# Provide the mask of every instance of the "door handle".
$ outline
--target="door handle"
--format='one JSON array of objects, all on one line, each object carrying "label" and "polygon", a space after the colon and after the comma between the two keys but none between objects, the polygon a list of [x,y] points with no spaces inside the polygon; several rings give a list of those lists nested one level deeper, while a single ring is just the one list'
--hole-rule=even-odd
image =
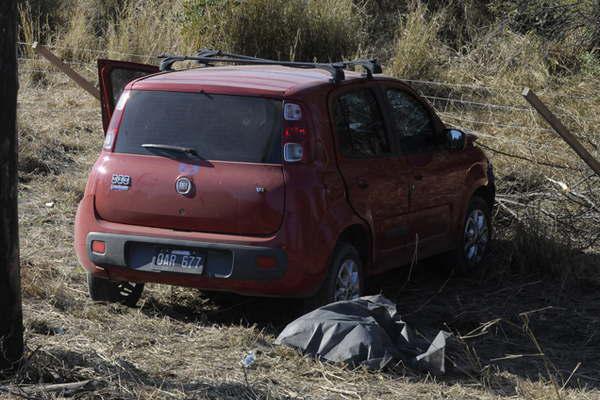
[{"label": "door handle", "polygon": [[362,189],[364,189],[368,187],[369,186],[368,182],[364,179],[358,179],[357,182],[357,186]]}]

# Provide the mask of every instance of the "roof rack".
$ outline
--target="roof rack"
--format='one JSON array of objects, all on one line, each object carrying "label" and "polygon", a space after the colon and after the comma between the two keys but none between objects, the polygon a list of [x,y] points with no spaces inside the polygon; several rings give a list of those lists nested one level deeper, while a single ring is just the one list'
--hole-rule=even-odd
[{"label": "roof rack", "polygon": [[299,68],[309,69],[313,68],[327,70],[332,76],[332,82],[335,83],[345,80],[345,76],[344,69],[356,66],[362,67],[365,71],[365,76],[370,79],[376,74],[382,73],[382,67],[376,59],[363,59],[330,63],[295,62],[291,61],[278,61],[228,53],[216,50],[202,49],[194,56],[160,55],[161,60],[160,65],[160,71],[171,71],[173,63],[183,61],[195,61],[207,67],[213,66],[213,63],[226,63],[256,65],[278,65]]}]

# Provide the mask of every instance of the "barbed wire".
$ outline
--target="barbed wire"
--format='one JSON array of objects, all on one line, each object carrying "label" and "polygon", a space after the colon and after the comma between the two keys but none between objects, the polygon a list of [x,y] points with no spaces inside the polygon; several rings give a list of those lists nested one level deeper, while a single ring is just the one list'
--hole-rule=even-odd
[{"label": "barbed wire", "polygon": [[[422,94],[423,97],[429,100],[433,100],[432,104],[437,112],[443,113],[447,112],[447,108],[441,109],[435,106],[435,101],[444,102],[447,104],[455,103],[468,105],[490,110],[492,109],[512,111],[533,112],[532,108],[491,103],[481,102],[455,98],[434,96],[430,96]],[[600,118],[596,119],[579,116],[574,114],[568,110],[558,107],[560,109],[568,112],[564,113],[555,112],[554,115],[577,122],[581,121],[592,122],[596,123],[600,122]]]},{"label": "barbed wire", "polygon": [[[96,64],[92,62],[84,62],[73,60],[66,60],[62,59],[61,61],[66,64],[71,65],[75,65],[91,67],[96,67]],[[34,58],[18,57],[17,59],[18,61],[33,62],[40,62],[47,63],[47,61],[41,58]]]},{"label": "barbed wire", "polygon": [[[554,135],[556,132],[552,129],[548,128],[534,127],[518,125],[506,124],[495,122],[489,122],[478,120],[474,120],[454,115],[450,113],[442,112],[438,112],[439,115],[443,117],[443,119],[452,119],[456,121],[463,122],[474,125],[483,125],[501,129],[511,129],[524,130],[528,132],[546,132]],[[584,134],[576,134],[578,133],[571,133],[580,140],[584,140],[589,141],[589,139],[584,132]],[[557,141],[558,137],[554,136]]]},{"label": "barbed wire", "polygon": [[34,106],[38,108],[42,105],[44,110],[55,111],[67,111],[71,112],[76,111],[95,111],[99,112],[101,111],[100,107],[82,107],[78,105],[71,107],[64,107],[47,104],[45,104],[42,102],[29,102],[17,101],[17,106],[20,107],[30,108],[34,107]]},{"label": "barbed wire", "polygon": [[[554,163],[545,161],[536,160],[520,155],[512,153],[491,147],[482,143],[478,143],[478,146],[485,148],[493,153],[502,155],[507,157],[512,158],[518,159],[536,164],[542,165],[553,168],[560,169],[566,169],[576,171],[580,170],[568,164],[564,165]],[[561,161],[566,161],[565,159]]]},{"label": "barbed wire", "polygon": [[[542,144],[535,142],[529,142],[512,138],[495,136],[476,131],[470,131],[480,138],[489,139],[504,146],[509,145],[507,146],[513,149],[526,150],[521,153],[527,154],[531,157],[535,157],[534,161],[540,161],[540,159],[549,160],[551,159],[563,162],[568,164],[574,160],[562,156],[554,152],[556,149],[546,144]],[[479,141],[478,144],[483,146],[485,144]],[[519,155],[519,157],[524,157],[523,155]],[[540,155],[544,156],[546,157],[540,157]],[[548,160],[543,162],[549,162]]]},{"label": "barbed wire", "polygon": [[68,78],[69,77],[62,72],[58,71],[53,71],[44,69],[34,68],[19,68],[18,70],[19,74],[21,72],[36,72],[54,75],[60,75],[66,77],[64,78]]},{"label": "barbed wire", "polygon": [[551,133],[555,131],[549,128],[533,127],[520,125],[506,124],[495,122],[488,122],[469,119],[461,116],[460,117],[447,112],[441,111],[437,113],[444,118],[449,118],[460,121],[476,124],[492,126],[504,128],[508,128],[515,129],[531,131],[547,132]]},{"label": "barbed wire", "polygon": [[[401,81],[408,83],[418,84],[432,86],[438,86],[462,88],[467,88],[479,90],[493,91],[508,90],[519,90],[528,85],[518,85],[511,83],[507,83],[504,85],[487,85],[475,83],[462,83],[443,81],[412,79],[408,79],[402,78]],[[44,44],[45,47],[53,49],[70,50],[74,51],[87,52],[97,54],[115,54],[125,56],[130,56],[146,58],[156,58],[158,54],[151,55],[147,54],[132,53],[105,49],[106,50],[93,49],[84,47],[62,46],[54,44]],[[550,96],[557,97],[600,100],[600,95],[595,96],[579,92],[574,92],[570,93],[555,93]],[[33,43],[18,41],[17,44],[24,46],[31,46]]]},{"label": "barbed wire", "polygon": [[[502,123],[491,119],[498,116],[507,117],[503,114],[497,114],[493,111],[515,111],[533,116],[534,122],[536,117],[531,108],[527,107],[466,99],[463,95],[459,98],[437,96],[423,93],[423,97],[435,103],[445,102],[447,106],[442,109],[435,107],[441,117],[472,125],[478,125],[489,126],[501,129],[511,129],[540,132],[553,132],[552,129],[535,126]],[[573,162],[551,151],[555,148],[547,144],[532,140],[524,140],[504,135],[493,135],[476,130],[468,129],[473,133],[484,139],[495,141],[502,145],[515,147],[532,156],[542,152],[546,159],[550,156],[555,160],[563,162]],[[402,79],[403,82],[431,86],[442,86],[491,91],[518,89],[518,86],[510,85],[504,87],[475,84],[408,79]],[[488,119],[476,120],[448,111],[447,104],[462,104],[486,109],[490,111]],[[19,101],[19,107],[43,107],[49,110],[60,111],[99,111],[100,108],[62,107],[36,102]],[[56,45],[45,45],[49,48],[91,52],[97,54],[117,54],[125,56],[145,57],[150,58],[154,56],[145,54],[139,54],[114,51],[67,47]],[[503,154],[512,157],[520,158],[540,164],[558,168],[572,168],[541,160],[534,160],[518,154],[509,153],[501,149],[490,148],[499,154]],[[37,72],[63,76],[62,72],[39,68],[20,68],[19,72]],[[90,68],[95,67],[94,63],[68,59],[62,61],[66,64]],[[576,120],[598,122],[597,120],[572,115],[570,111],[559,108],[563,111],[568,111],[570,114],[556,114],[560,116]],[[43,60],[38,58],[19,57],[19,61],[25,65],[30,62]],[[575,95],[559,95],[553,97],[564,97],[577,98]],[[580,98],[597,98],[592,96],[580,96]],[[21,45],[29,45],[29,43],[17,42]]]},{"label": "barbed wire", "polygon": [[466,104],[488,108],[497,109],[501,109],[515,111],[529,111],[529,108],[525,107],[513,106],[507,105],[503,105],[492,103],[479,102],[468,100],[446,97],[432,96],[426,95],[422,95],[425,99],[436,101],[442,101],[450,103],[455,103]]},{"label": "barbed wire", "polygon": [[[77,47],[72,47],[62,46],[50,44],[44,44],[43,46],[51,49],[72,50],[92,53],[97,54],[111,54],[109,53],[127,56],[141,57],[148,58],[156,58],[158,55],[137,54],[110,50],[100,50],[87,48]],[[20,41],[16,43],[20,45],[31,46],[33,43],[22,42]]]},{"label": "barbed wire", "polygon": [[[514,90],[519,91],[519,94],[526,85],[520,85],[508,84],[505,86],[492,86],[479,84],[450,82],[442,81],[435,81],[412,79],[399,79],[403,82],[429,86],[437,86],[461,88],[465,88],[477,90],[484,90],[490,92],[497,91]],[[557,93],[549,94],[545,93],[542,95],[548,95],[552,97],[558,97],[580,99],[600,100],[600,95],[595,96],[578,92],[573,92],[571,93]]]}]

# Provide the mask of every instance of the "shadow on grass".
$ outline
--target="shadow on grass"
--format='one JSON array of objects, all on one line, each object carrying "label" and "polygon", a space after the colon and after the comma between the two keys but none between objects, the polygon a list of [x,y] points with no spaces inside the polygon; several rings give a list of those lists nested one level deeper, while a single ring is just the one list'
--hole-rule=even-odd
[{"label": "shadow on grass", "polygon": [[[515,383],[501,373],[508,372],[524,379],[554,381],[561,387],[575,369],[567,385],[575,387],[600,388],[600,380],[596,376],[600,368],[600,292],[597,286],[583,280],[566,280],[552,272],[539,270],[547,260],[543,257],[530,260],[530,267],[523,268],[529,254],[516,255],[513,241],[496,240],[484,270],[472,275],[460,277],[435,265],[435,260],[429,260],[416,266],[411,270],[404,268],[370,279],[371,293],[380,292],[396,302],[403,318],[422,335],[430,339],[441,329],[452,331],[459,339],[461,350],[456,356],[461,367],[461,373],[450,374],[444,379],[451,381],[475,379],[500,396],[515,395]],[[140,310],[150,317],[168,316],[181,321],[204,324],[257,326],[275,337],[286,324],[301,314],[301,302],[297,300],[254,298],[222,294],[200,294],[189,290],[182,294],[175,294],[166,299],[148,298]],[[571,251],[564,253],[587,265],[600,265],[600,257],[596,254],[575,254]]]},{"label": "shadow on grass", "polygon": [[185,294],[172,295],[170,299],[161,299],[150,297],[140,304],[142,312],[149,317],[160,316],[165,316],[184,322],[191,322],[203,324],[210,324],[256,326],[267,333],[276,335],[284,326],[302,314],[302,301],[297,299],[250,297],[226,293],[208,292],[203,292],[186,289]]},{"label": "shadow on grass", "polygon": [[[600,369],[600,288],[590,279],[580,276],[575,279],[564,279],[565,274],[556,275],[556,271],[539,270],[548,260],[538,258],[527,260],[528,254],[514,255],[514,242],[503,240],[496,240],[484,270],[469,276],[457,277],[450,271],[438,268],[431,261],[415,267],[410,273],[405,269],[388,273],[375,279],[374,288],[398,303],[398,311],[410,325],[429,338],[439,329],[449,330],[456,334],[469,354],[461,354],[470,371],[481,380],[489,380],[490,374],[494,373],[494,381],[488,386],[499,395],[514,395],[514,384],[501,384],[503,370],[530,380],[554,380],[560,388],[568,379],[568,387],[600,388],[600,380],[596,374]],[[600,256],[596,254],[577,253],[564,249],[564,253],[583,266],[600,266]],[[526,262],[537,266],[523,267]],[[575,276],[577,271],[564,271]]]},{"label": "shadow on grass", "polygon": [[[94,353],[83,353],[61,350],[41,350],[28,354],[16,376],[5,386],[0,386],[1,391],[13,396],[27,398],[51,398],[50,392],[42,390],[32,392],[30,384],[56,384],[89,381],[86,385],[71,391],[58,392],[53,391],[52,395],[76,396],[78,398],[134,399],[146,396],[161,398],[171,397],[178,398],[185,394],[186,398],[221,399],[276,399],[280,398],[269,391],[268,385],[261,382],[253,382],[246,384],[235,382],[210,383],[199,379],[191,381],[180,379],[168,374],[154,375],[147,373],[126,360],[120,358],[109,360],[100,357]],[[31,397],[31,393],[35,393],[38,397]]]}]

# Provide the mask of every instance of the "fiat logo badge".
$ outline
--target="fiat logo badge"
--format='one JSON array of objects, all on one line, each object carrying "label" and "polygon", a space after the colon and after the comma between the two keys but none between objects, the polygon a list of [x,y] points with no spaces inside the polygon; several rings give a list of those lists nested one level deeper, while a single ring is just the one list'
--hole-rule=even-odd
[{"label": "fiat logo badge", "polygon": [[176,191],[178,194],[185,195],[189,195],[192,191],[193,186],[192,182],[189,178],[185,177],[179,177],[176,181],[175,185]]}]

